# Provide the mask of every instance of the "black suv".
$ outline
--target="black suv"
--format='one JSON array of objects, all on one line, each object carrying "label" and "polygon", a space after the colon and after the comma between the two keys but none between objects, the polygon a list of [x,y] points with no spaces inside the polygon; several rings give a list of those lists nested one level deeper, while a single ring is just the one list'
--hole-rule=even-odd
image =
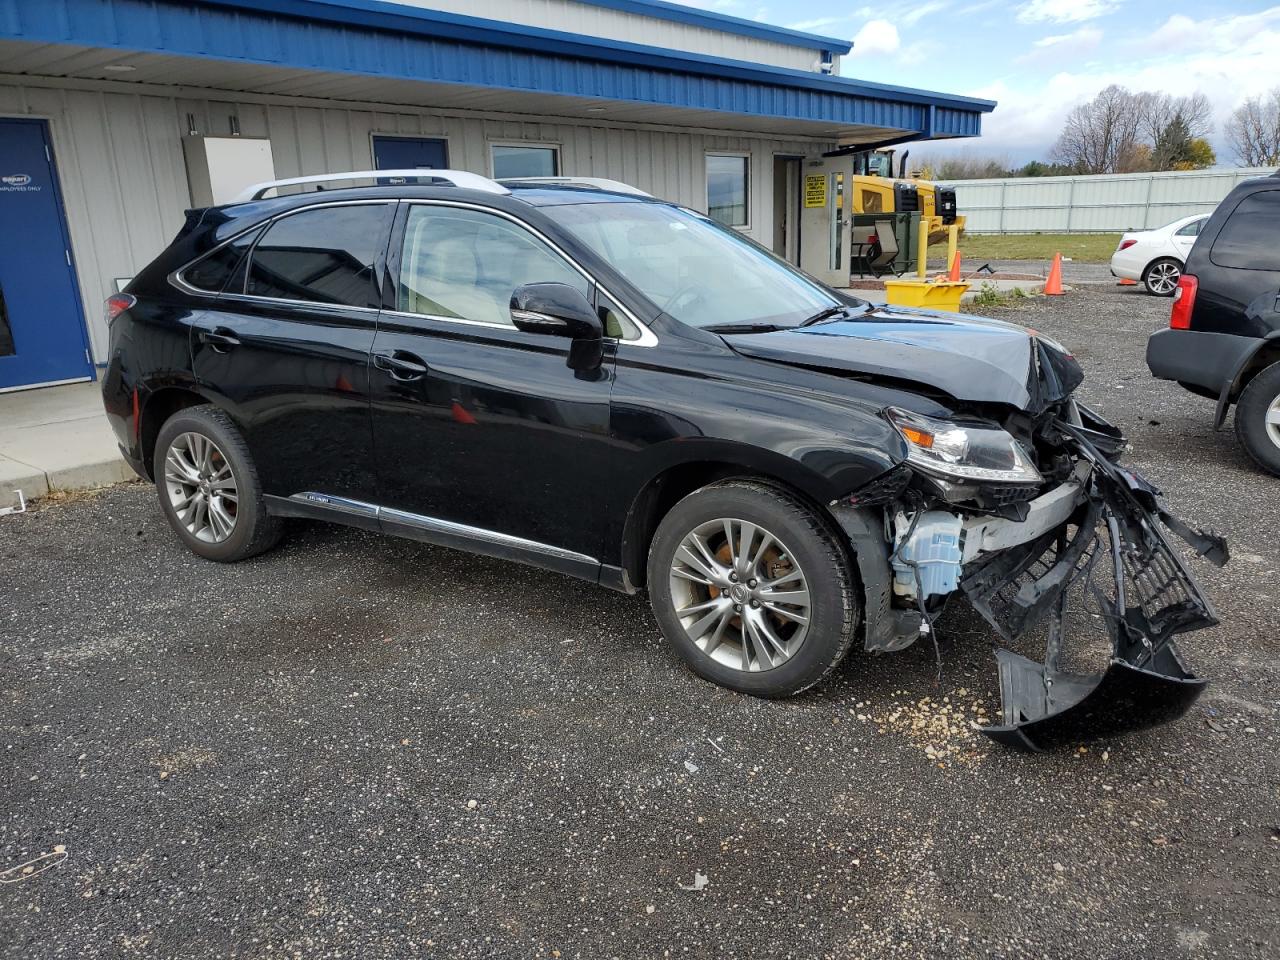
[{"label": "black suv", "polygon": [[[158,487],[161,507],[187,547],[209,560],[239,561],[273,546],[289,516],[334,521],[545,567],[630,593],[646,587],[663,634],[697,673],[736,690],[764,696],[794,695],[829,674],[857,638],[869,651],[894,651],[927,637],[947,597],[962,592],[1007,640],[1047,622],[1051,653],[1044,664],[1000,653],[1006,721],[987,732],[1014,745],[1036,746],[1166,719],[1186,709],[1204,685],[1178,662],[1172,635],[1216,622],[1212,610],[1161,535],[1157,516],[1215,560],[1225,559],[1222,541],[1176,522],[1147,483],[1116,465],[1124,438],[1071,396],[1082,371],[1062,346],[1015,325],[924,311],[874,307],[825,287],[709,217],[608,182],[502,182],[439,170],[425,183],[383,172],[361,175],[377,184],[263,199],[267,184],[240,203],[191,212],[174,243],[109,304],[112,352],[102,391],[125,457]],[[1069,587],[1089,581],[1095,563],[1114,577],[1113,658],[1101,677],[1060,673],[1056,665]]]},{"label": "black suv", "polygon": [[1159,331],[1148,340],[1147,363],[1155,377],[1176,381],[1192,392],[1216,401],[1215,429],[1221,428],[1230,405],[1236,403],[1235,428],[1239,440],[1255,461],[1272,473],[1280,475],[1280,177],[1279,173],[1241,183],[1225,198],[1201,229],[1177,286],[1168,329]]}]

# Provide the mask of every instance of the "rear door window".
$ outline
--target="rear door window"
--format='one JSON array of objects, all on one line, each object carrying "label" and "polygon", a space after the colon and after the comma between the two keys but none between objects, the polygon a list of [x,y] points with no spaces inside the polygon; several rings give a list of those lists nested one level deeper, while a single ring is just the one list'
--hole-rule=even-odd
[{"label": "rear door window", "polygon": [[1245,197],[1231,214],[1213,242],[1210,258],[1213,263],[1223,267],[1273,271],[1280,271],[1280,190],[1263,190]]},{"label": "rear door window", "polygon": [[376,269],[383,252],[394,205],[385,203],[315,207],[282,217],[270,226],[252,252],[246,289],[249,296],[370,308],[381,306]]},{"label": "rear door window", "polygon": [[1197,237],[1204,222],[1203,218],[1191,222],[1180,228],[1176,233],[1178,236],[1191,237]]}]

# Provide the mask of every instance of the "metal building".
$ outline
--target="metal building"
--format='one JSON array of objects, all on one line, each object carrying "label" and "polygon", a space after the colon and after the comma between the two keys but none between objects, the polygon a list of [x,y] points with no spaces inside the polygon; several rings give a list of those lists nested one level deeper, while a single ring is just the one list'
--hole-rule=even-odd
[{"label": "metal building", "polygon": [[650,0],[0,0],[0,390],[92,378],[108,344],[100,304],[164,247],[182,223],[184,209],[227,201],[248,182],[348,170],[449,166],[493,176],[566,175],[610,177],[706,212],[800,263],[802,165],[840,146],[975,136],[993,103],[838,76],[847,42]]}]

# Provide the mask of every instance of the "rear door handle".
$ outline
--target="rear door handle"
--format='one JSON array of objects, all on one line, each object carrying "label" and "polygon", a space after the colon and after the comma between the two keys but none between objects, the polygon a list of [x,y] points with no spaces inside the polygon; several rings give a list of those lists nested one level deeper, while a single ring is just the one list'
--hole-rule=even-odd
[{"label": "rear door handle", "polygon": [[200,342],[207,344],[216,352],[225,353],[234,347],[239,346],[241,341],[230,331],[225,328],[217,328],[212,331],[200,331],[199,336]]},{"label": "rear door handle", "polygon": [[386,372],[394,379],[402,381],[411,381],[419,379],[426,375],[429,369],[425,362],[414,354],[404,351],[395,351],[388,353],[374,353],[373,358],[374,366]]}]

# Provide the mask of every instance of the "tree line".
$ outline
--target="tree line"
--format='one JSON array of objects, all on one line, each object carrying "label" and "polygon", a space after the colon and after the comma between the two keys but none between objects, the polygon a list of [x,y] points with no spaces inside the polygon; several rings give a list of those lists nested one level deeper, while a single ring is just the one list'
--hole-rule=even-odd
[{"label": "tree line", "polygon": [[[1126,173],[1205,169],[1218,162],[1209,140],[1213,133],[1212,110],[1207,97],[1198,93],[1183,97],[1147,91],[1134,92],[1115,84],[1104,89],[1092,101],[1077,106],[1068,114],[1063,129],[1045,161],[1034,160],[1016,169],[1001,157],[962,156],[924,160],[920,165],[920,176],[926,179],[955,180],[1019,176],[1032,177],[1064,175]],[[1223,128],[1224,139],[1242,166],[1280,165],[1280,86],[1264,95],[1247,100],[1232,113]]]}]

